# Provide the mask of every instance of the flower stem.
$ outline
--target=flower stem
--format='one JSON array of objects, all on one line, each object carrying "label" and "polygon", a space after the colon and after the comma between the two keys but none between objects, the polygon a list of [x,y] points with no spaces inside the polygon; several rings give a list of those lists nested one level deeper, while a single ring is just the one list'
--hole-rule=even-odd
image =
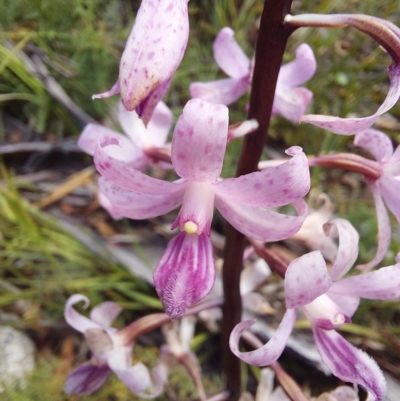
[{"label": "flower stem", "polygon": [[[257,130],[245,137],[236,173],[237,176],[257,171],[258,162],[261,156],[266,139],[270,121],[277,79],[288,37],[296,28],[288,27],[283,24],[283,19],[290,11],[292,0],[265,0],[264,8],[261,19],[256,49],[248,118],[257,120],[259,126]],[[241,392],[241,376],[240,361],[231,352],[229,348],[229,337],[232,330],[241,321],[241,299],[239,285],[245,241],[245,237],[230,225],[227,223],[226,234],[226,245],[224,251],[223,282],[225,301],[223,308],[222,343],[224,358],[224,368],[226,380],[226,387],[230,394],[230,401],[235,401],[239,399]]]}]

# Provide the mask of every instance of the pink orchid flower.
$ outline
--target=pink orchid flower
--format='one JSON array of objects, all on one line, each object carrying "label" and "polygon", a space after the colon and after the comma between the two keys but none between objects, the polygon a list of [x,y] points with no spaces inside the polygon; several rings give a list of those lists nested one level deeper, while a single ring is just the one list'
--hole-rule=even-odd
[{"label": "pink orchid flower", "polygon": [[285,277],[286,312],[281,323],[270,341],[259,349],[245,353],[239,351],[239,341],[241,334],[253,324],[253,319],[239,323],[231,333],[230,346],[233,353],[247,363],[260,366],[265,366],[277,360],[283,351],[294,325],[296,318],[296,309],[300,309],[311,322],[314,334],[314,339],[322,360],[335,376],[344,381],[361,385],[369,391],[374,400],[383,401],[386,389],[385,380],[382,373],[375,362],[366,354],[350,344],[334,330],[349,322],[357,308],[361,298],[385,300],[400,298],[400,254],[395,265],[382,268],[376,271],[346,278],[342,278],[350,269],[358,256],[358,234],[348,221],[341,219],[334,219],[325,228],[328,233],[332,229],[337,230],[339,237],[339,247],[337,257],[332,267],[328,270],[321,253],[317,250],[304,255],[293,261],[288,267]]},{"label": "pink orchid flower", "polygon": [[378,248],[375,257],[368,264],[357,266],[362,270],[368,270],[372,268],[382,261],[389,248],[391,235],[391,227],[388,214],[384,204],[385,203],[387,207],[394,215],[399,223],[400,221],[400,145],[394,151],[391,139],[385,133],[372,129],[368,129],[357,134],[354,140],[354,144],[365,149],[373,155],[379,164],[381,175],[378,179],[367,178],[367,182],[372,192],[374,199],[377,213],[378,227]]},{"label": "pink orchid flower", "polygon": [[88,306],[89,302],[85,296],[76,293],[70,297],[66,303],[64,316],[68,324],[78,331],[84,334],[92,353],[92,360],[77,367],[71,372],[65,384],[65,393],[70,394],[75,394],[84,396],[92,394],[100,389],[112,371],[116,374],[121,381],[133,392],[144,398],[152,398],[160,395],[167,378],[166,368],[161,361],[152,371],[155,385],[151,392],[146,391],[152,388],[152,381],[148,369],[140,362],[132,366],[132,357],[133,343],[125,344],[123,337],[118,335],[118,330],[110,326],[112,322],[121,311],[121,307],[113,302],[104,302],[93,308],[90,314],[90,319],[78,313],[72,306],[82,301]]},{"label": "pink orchid flower", "polygon": [[[251,88],[252,64],[234,38],[234,32],[231,28],[225,27],[219,33],[214,42],[214,57],[218,65],[230,78],[203,83],[195,82],[190,85],[191,98],[200,98],[212,102],[228,105],[237,100]],[[316,61],[310,46],[303,44],[296,49],[296,60],[282,66],[278,77],[272,113],[281,115],[291,121],[297,123],[305,111],[312,98],[312,92],[305,88],[299,86],[311,78],[316,70]]]},{"label": "pink orchid flower", "polygon": [[168,89],[171,80],[183,57],[188,40],[189,32],[188,10],[187,6],[188,0],[142,0],[135,21],[120,62],[119,78],[114,86],[107,92],[93,96],[93,98],[105,98],[120,93],[123,105],[129,111],[136,110],[138,114],[147,124],[157,103],[161,100]]},{"label": "pink orchid flower", "polygon": [[[98,143],[94,157],[95,165],[102,176],[99,181],[101,190],[120,214],[133,219],[144,219],[165,214],[183,204],[171,228],[180,227],[181,233],[171,240],[154,274],[154,283],[167,313],[173,318],[179,317],[186,309],[206,296],[211,289],[215,279],[215,270],[212,248],[209,237],[214,204],[222,215],[236,228],[247,236],[265,241],[276,241],[287,237],[298,231],[307,214],[307,208],[302,198],[309,190],[310,180],[307,160],[300,147],[292,147],[286,152],[293,157],[283,165],[235,178],[221,179],[220,175],[227,142],[228,128],[228,107],[194,99],[187,103],[175,127],[171,150],[172,165],[181,179],[174,182],[167,182],[147,176],[109,154],[106,148],[120,144],[117,136]],[[268,209],[285,205],[293,202],[299,216],[284,215]]]},{"label": "pink orchid flower", "polygon": [[[80,148],[88,154],[93,156],[98,142],[104,142],[110,137],[117,138],[121,146],[109,146],[106,151],[113,157],[122,161],[133,168],[141,170],[154,163],[151,153],[154,148],[160,148],[165,147],[168,134],[172,124],[172,112],[161,100],[157,105],[151,118],[146,127],[135,111],[128,112],[123,105],[119,102],[118,114],[119,122],[126,135],[120,134],[104,126],[96,124],[88,124],[82,132],[77,143]],[[119,219],[123,217],[112,205],[104,194],[100,190],[99,197],[100,203],[111,215],[115,219]],[[164,162],[157,162],[160,167],[169,168],[171,164]]]},{"label": "pink orchid flower", "polygon": [[389,54],[393,58],[393,63],[389,66],[388,71],[390,82],[390,87],[386,99],[375,113],[367,117],[347,118],[343,118],[321,115],[305,115],[301,117],[300,122],[307,122],[335,133],[345,135],[350,135],[358,133],[367,129],[383,114],[393,107],[397,102],[400,96],[400,30],[397,26],[390,22],[373,16],[358,14],[334,14],[330,15],[310,14],[301,14],[295,16],[287,15],[285,18],[285,23],[293,27],[335,27],[351,26],[367,34],[379,43]]}]

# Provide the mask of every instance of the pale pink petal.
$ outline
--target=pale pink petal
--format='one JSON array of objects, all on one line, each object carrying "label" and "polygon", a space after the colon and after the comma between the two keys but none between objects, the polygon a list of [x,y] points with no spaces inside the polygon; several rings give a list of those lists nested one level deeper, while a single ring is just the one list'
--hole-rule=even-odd
[{"label": "pale pink petal", "polygon": [[170,2],[158,0],[143,0],[137,13],[134,26],[129,37],[121,59],[119,76],[122,101],[127,110],[133,110],[158,87],[170,79],[181,62],[187,43],[189,31],[187,0],[177,0]]},{"label": "pale pink petal", "polygon": [[154,281],[157,292],[163,304],[166,313],[173,319],[180,317],[190,307],[205,297],[211,290],[215,280],[215,267],[211,242],[208,236],[204,233],[200,235],[182,232],[175,237],[169,242],[161,260],[157,266],[154,275]]},{"label": "pale pink petal", "polygon": [[172,112],[164,102],[160,101],[157,105],[149,122],[147,126],[147,133],[149,137],[149,141],[153,146],[158,147],[164,147],[172,124],[173,116]]},{"label": "pale pink petal", "polygon": [[190,90],[191,98],[199,98],[208,101],[212,103],[228,105],[232,104],[246,93],[251,87],[247,76],[243,78],[230,78],[217,80],[206,82],[194,82],[190,84]]},{"label": "pale pink petal", "polygon": [[292,309],[286,310],[286,312],[278,328],[268,343],[256,350],[248,352],[241,352],[239,349],[239,344],[240,338],[243,332],[251,327],[255,322],[255,320],[247,320],[240,323],[234,328],[230,336],[229,345],[232,352],[239,358],[246,363],[258,366],[265,366],[270,364],[278,359],[282,353],[286,345],[288,339],[292,331],[296,318],[296,311]]},{"label": "pale pink petal", "polygon": [[246,120],[238,124],[236,124],[231,128],[229,129],[228,134],[228,142],[236,138],[238,138],[253,132],[259,127],[259,125],[256,119],[249,119],[251,120]]},{"label": "pale pink petal", "polygon": [[390,88],[387,96],[385,100],[379,108],[376,113],[368,117],[360,118],[343,118],[320,115],[305,115],[301,117],[300,122],[306,122],[325,129],[337,134],[348,135],[356,134],[370,128],[380,116],[392,108],[398,100],[400,96],[400,65],[392,64],[389,68]]},{"label": "pale pink petal", "polygon": [[220,175],[226,148],[228,129],[228,108],[223,105],[218,105],[204,101],[200,99],[191,99],[185,106],[182,114],[179,118],[176,124],[172,142],[171,155],[173,167],[179,176],[188,180],[203,182],[211,182],[217,180]]},{"label": "pale pink petal", "polygon": [[354,390],[355,389],[349,386],[339,386],[334,390],[329,393],[334,397],[335,401],[359,401],[359,397],[358,392]]},{"label": "pale pink petal", "polygon": [[185,230],[185,224],[188,222],[194,223],[197,227],[197,234],[204,232],[210,237],[210,230],[214,207],[214,192],[210,183],[206,182],[197,182],[193,181],[188,183],[184,192],[182,206],[171,228],[172,229],[180,227],[181,231]]},{"label": "pale pink petal", "polygon": [[326,294],[323,294],[318,297],[309,303],[301,307],[303,312],[311,323],[313,327],[317,327],[326,330],[332,330],[341,327],[345,323],[351,323],[350,317],[346,316],[336,303]]},{"label": "pale pink petal", "polygon": [[297,47],[296,52],[296,58],[292,61],[282,66],[280,69],[278,77],[277,85],[283,84],[290,87],[294,87],[302,84],[309,80],[315,74],[317,66],[315,57],[313,52],[310,46],[304,43]]},{"label": "pale pink petal", "polygon": [[309,90],[305,88],[299,87],[291,88],[287,86],[279,85],[276,90],[273,104],[272,115],[279,114],[290,121],[294,123],[299,123],[300,118],[304,115],[308,105],[313,97],[313,93]]},{"label": "pale pink petal", "polygon": [[386,383],[383,374],[374,360],[364,352],[356,348],[349,343],[334,330],[328,331],[314,328],[314,337],[316,346],[320,354],[322,360],[332,372],[335,376],[344,381],[360,385],[364,387],[376,397],[376,401],[384,401],[386,390]]},{"label": "pale pink petal", "polygon": [[342,27],[348,25],[353,27],[367,34],[377,41],[388,52],[394,61],[388,69],[389,78],[391,82],[388,94],[384,102],[374,114],[368,117],[362,118],[344,118],[316,115],[306,115],[301,118],[301,122],[308,122],[323,128],[339,134],[349,135],[358,133],[367,129],[384,113],[394,106],[398,100],[400,95],[400,53],[399,49],[400,37],[400,29],[394,24],[376,17],[359,14],[334,14],[330,15],[308,14],[301,14],[295,16],[287,15],[285,18],[285,23],[293,27],[305,26],[324,27]]},{"label": "pale pink petal", "polygon": [[159,195],[136,193],[122,188],[112,182],[101,177],[99,180],[99,185],[102,192],[112,205],[112,211],[117,215],[133,219],[145,219],[162,215],[169,212],[177,207],[182,203],[183,193],[183,188],[176,192],[163,195]]},{"label": "pale pink petal", "polygon": [[139,149],[142,149],[142,151],[148,147],[153,146],[147,135],[147,130],[144,124],[142,118],[141,120],[135,111],[129,111],[123,106],[122,102],[119,102],[118,109],[118,119],[120,124],[122,128],[125,133]]},{"label": "pale pink petal", "polygon": [[[359,297],[346,294],[337,294],[334,292],[335,284],[334,284],[327,293],[327,294],[338,307],[343,314],[344,315],[350,318],[354,315],[359,305],[360,301]],[[340,283],[340,281],[336,282],[336,283]]]},{"label": "pale pink petal", "polygon": [[351,224],[347,220],[338,218],[332,220],[329,222],[324,224],[324,231],[327,236],[334,227],[337,231],[339,238],[339,245],[335,262],[334,263],[330,270],[330,275],[333,281],[335,281],[347,273],[354,264],[358,256],[358,252],[359,234]]},{"label": "pale pink petal", "polygon": [[122,309],[117,303],[110,301],[106,301],[96,306],[91,310],[90,315],[90,319],[102,326],[107,327],[111,325],[111,324],[120,313]]},{"label": "pale pink petal", "polygon": [[303,202],[295,202],[298,209],[298,216],[291,216],[274,212],[268,209],[230,202],[217,196],[215,197],[215,205],[221,214],[231,225],[244,234],[249,237],[263,241],[279,241],[292,235],[300,229],[307,215],[307,205]]},{"label": "pale pink petal", "polygon": [[98,199],[100,203],[100,204],[111,216],[114,220],[119,220],[123,218],[124,217],[119,210],[118,207],[114,207],[105,195],[105,194],[100,191],[99,191],[98,195]]},{"label": "pale pink petal", "polygon": [[400,297],[400,264],[381,268],[375,271],[365,273],[355,276],[348,277],[337,282],[333,285],[330,291],[332,293],[349,295],[362,298],[382,300],[388,300],[395,299]]},{"label": "pale pink petal", "polygon": [[393,213],[399,223],[400,221],[400,176],[396,177],[392,177],[383,175],[377,182],[381,194],[389,210]]},{"label": "pale pink petal", "polygon": [[213,46],[214,58],[221,69],[229,76],[233,78],[241,78],[250,74],[250,61],[234,38],[234,32],[230,27],[225,27],[220,31],[215,40]]},{"label": "pale pink petal", "polygon": [[125,384],[129,389],[135,393],[141,393],[145,390],[149,388],[151,384],[151,380],[149,372],[147,368],[140,362],[126,369],[122,369],[110,359],[109,363],[110,367],[117,376],[119,380]]},{"label": "pale pink petal", "polygon": [[129,164],[136,168],[144,163],[144,159],[145,157],[142,150],[133,144],[127,137],[116,132],[104,126],[93,124],[88,124],[82,132],[77,143],[80,148],[86,153],[92,156],[94,155],[96,148],[99,142],[110,141],[111,139],[120,144],[120,146],[114,145],[108,147],[107,152],[110,156]]},{"label": "pale pink petal", "polygon": [[98,94],[96,94],[92,95],[92,99],[105,98],[107,98],[120,93],[119,78],[116,83],[113,85],[111,89],[105,92]]},{"label": "pale pink petal", "polygon": [[290,160],[278,166],[267,168],[261,171],[244,175],[237,178],[229,178],[217,183],[212,186],[218,196],[228,201],[253,206],[267,207],[287,205],[306,195],[310,187],[310,178],[308,162],[306,157],[301,148],[296,146],[288,149],[287,153],[293,156]]},{"label": "pale pink petal", "polygon": [[386,161],[392,156],[393,152],[393,146],[390,138],[384,133],[374,129],[367,129],[367,130],[360,132],[355,136],[354,141],[354,145],[359,146],[365,149],[374,156],[375,159],[379,161]]},{"label": "pale pink petal", "polygon": [[161,100],[167,92],[171,82],[172,78],[170,78],[159,85],[153,90],[142,100],[139,103],[136,107],[135,110],[139,116],[143,121],[146,126],[151,119],[157,105]]},{"label": "pale pink petal", "polygon": [[[378,185],[382,182],[379,179],[379,184],[375,181],[369,180],[369,184],[374,198],[378,224],[378,234],[377,236],[378,242],[376,254],[372,260],[369,263],[357,266],[357,269],[364,271],[372,269],[374,267],[383,260],[389,248],[391,235],[391,227],[389,217],[385,206],[383,202],[379,186]],[[393,196],[395,197],[399,192]]]},{"label": "pale pink petal", "polygon": [[84,301],[84,307],[86,307],[90,304],[88,298],[80,294],[75,294],[70,296],[67,301],[64,310],[64,317],[67,323],[76,330],[82,333],[84,333],[86,330],[96,328],[94,329],[102,328],[100,325],[91,320],[77,312],[73,307],[75,304]]},{"label": "pale pink petal", "polygon": [[311,302],[321,295],[327,292],[332,284],[332,281],[328,273],[325,260],[319,251],[313,251],[298,258],[291,262],[288,267],[285,276],[285,297],[286,307],[289,309],[293,309],[307,304]]},{"label": "pale pink petal", "polygon": [[107,365],[103,365],[101,366],[92,364],[91,362],[87,362],[75,368],[69,375],[65,383],[64,390],[66,394],[74,394],[82,396],[87,396],[92,394],[99,390],[103,385],[106,381],[111,371]]},{"label": "pale pink petal", "polygon": [[174,183],[169,182],[151,177],[144,174],[127,164],[114,158],[107,153],[107,148],[115,142],[110,143],[105,141],[97,145],[94,157],[94,162],[100,174],[122,188],[139,193],[157,195],[166,195],[178,192],[186,185],[184,182]]}]

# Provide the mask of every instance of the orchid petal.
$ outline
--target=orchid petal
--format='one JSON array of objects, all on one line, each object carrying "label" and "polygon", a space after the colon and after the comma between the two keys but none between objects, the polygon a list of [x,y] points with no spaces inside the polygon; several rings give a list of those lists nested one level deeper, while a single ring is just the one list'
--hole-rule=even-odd
[{"label": "orchid petal", "polygon": [[306,115],[300,118],[300,122],[309,123],[337,134],[348,135],[356,134],[365,130],[372,126],[379,117],[393,107],[400,97],[400,65],[392,65],[389,68],[390,88],[385,100],[379,108],[376,113],[368,117],[358,118],[343,118],[320,115]]},{"label": "orchid petal", "polygon": [[179,65],[184,53],[187,43],[189,31],[187,0],[177,0],[172,2],[143,0],[136,16],[135,23],[127,42],[124,52],[121,59],[119,76],[122,101],[127,110],[133,110],[158,87],[170,79]]},{"label": "orchid petal", "polygon": [[196,225],[196,233],[200,234],[204,231],[209,237],[214,207],[214,192],[210,183],[206,182],[197,182],[193,181],[188,183],[184,192],[182,206],[177,217],[172,225],[171,230],[179,226],[182,232],[183,231],[186,223],[191,222]]},{"label": "orchid petal", "polygon": [[351,224],[346,219],[334,219],[329,222],[324,224],[325,235],[328,235],[334,225],[339,235],[339,245],[336,259],[330,270],[330,275],[333,281],[335,281],[347,273],[354,264],[358,256],[358,250],[359,234]]},{"label": "orchid petal", "polygon": [[157,105],[161,100],[164,96],[168,89],[170,85],[172,78],[162,82],[162,83],[153,90],[143,99],[140,102],[136,107],[135,110],[146,126],[152,117],[154,112]]},{"label": "orchid petal", "polygon": [[123,309],[116,303],[111,301],[107,301],[100,304],[96,306],[91,310],[90,315],[90,319],[96,323],[104,327],[110,326],[111,324],[120,313]]},{"label": "orchid petal", "polygon": [[327,270],[325,261],[322,255],[319,251],[313,251],[298,258],[291,262],[288,267],[285,276],[285,300],[287,309],[293,309],[308,304],[320,296],[326,293],[331,286],[332,282]]},{"label": "orchid petal", "polygon": [[359,397],[358,392],[354,390],[355,389],[349,386],[339,386],[334,390],[330,392],[331,393],[329,394],[333,396],[335,401],[359,401]]},{"label": "orchid petal", "polygon": [[125,384],[130,390],[136,393],[141,393],[145,390],[151,386],[151,380],[149,372],[147,368],[140,362],[126,369],[120,369],[112,363],[110,363],[110,367],[117,376],[119,380]]},{"label": "orchid petal", "polygon": [[228,129],[228,108],[223,105],[218,105],[204,101],[200,99],[192,99],[185,106],[182,114],[179,118],[176,124],[172,142],[171,155],[173,167],[179,176],[188,180],[203,182],[211,182],[217,180],[221,173],[223,160],[226,148]]},{"label": "orchid petal", "polygon": [[191,98],[199,98],[212,103],[228,105],[232,104],[246,93],[250,88],[250,84],[247,77],[242,78],[230,78],[217,80],[206,82],[194,82],[190,84],[190,90]]},{"label": "orchid petal", "polygon": [[112,182],[101,177],[99,180],[99,185],[101,190],[104,195],[112,205],[112,211],[119,216],[135,219],[145,219],[162,215],[178,207],[182,202],[184,187],[175,192],[163,195],[153,195],[131,192],[120,187]]},{"label": "orchid petal", "polygon": [[359,305],[360,301],[359,297],[347,294],[337,294],[333,291],[336,287],[336,284],[340,284],[341,281],[338,281],[332,284],[334,285],[328,290],[327,294],[338,307],[343,314],[344,315],[350,318],[354,315]]},{"label": "orchid petal", "polygon": [[67,300],[64,311],[64,316],[67,323],[76,330],[82,333],[84,333],[86,330],[96,328],[94,329],[102,328],[100,325],[93,321],[78,313],[72,306],[82,301],[84,302],[84,307],[86,307],[90,304],[88,298],[80,294],[75,294],[71,296]]},{"label": "orchid petal", "polygon": [[343,294],[370,299],[387,300],[395,299],[400,297],[400,264],[390,266],[381,268],[375,271],[362,274],[355,276],[351,276],[334,283],[330,291],[336,294]]},{"label": "orchid petal", "polygon": [[307,304],[302,306],[302,311],[310,321],[313,327],[317,327],[326,330],[332,330],[340,327],[345,323],[350,323],[350,318],[342,313],[343,312],[335,302],[326,294],[322,294],[317,298]]},{"label": "orchid petal", "polygon": [[161,260],[157,266],[154,275],[154,281],[157,292],[163,304],[165,311],[173,320],[185,313],[186,309],[203,299],[211,290],[215,280],[215,266],[213,256],[213,250],[210,240],[206,234],[189,234],[182,232],[175,237],[169,242]]},{"label": "orchid petal", "polygon": [[292,235],[300,229],[307,215],[307,205],[301,200],[296,202],[294,205],[298,212],[298,216],[291,216],[274,212],[268,209],[230,202],[217,196],[215,197],[215,205],[224,218],[239,231],[252,238],[264,241],[278,241],[287,238]]},{"label": "orchid petal", "polygon": [[215,40],[213,46],[214,58],[221,69],[229,76],[233,78],[241,78],[250,74],[250,61],[234,38],[234,32],[230,27],[225,27],[220,31]]},{"label": "orchid petal", "polygon": [[122,102],[119,102],[118,109],[118,119],[121,126],[123,130],[126,134],[137,147],[143,150],[153,145],[149,140],[146,127],[135,111],[129,111],[123,106]]},{"label": "orchid petal", "polygon": [[296,311],[292,309],[286,310],[286,312],[278,328],[269,342],[256,350],[248,352],[239,352],[239,341],[242,333],[254,324],[256,320],[249,320],[239,323],[233,330],[230,336],[229,345],[233,354],[246,363],[258,366],[265,366],[270,364],[278,359],[282,353],[286,345],[288,339],[292,331],[296,318]]},{"label": "orchid petal", "polygon": [[400,34],[399,28],[395,25],[389,22],[376,17],[358,14],[335,14],[329,15],[307,14],[294,16],[288,15],[285,18],[285,23],[293,27],[305,26],[324,27],[342,27],[348,25],[353,27],[369,35],[385,48],[394,61],[388,69],[389,78],[391,82],[388,94],[384,102],[374,114],[368,117],[362,118],[342,118],[317,115],[307,115],[302,117],[300,121],[310,123],[338,134],[349,135],[358,133],[367,129],[384,113],[394,106],[398,100],[400,95],[400,54],[399,50]]},{"label": "orchid petal", "polygon": [[120,88],[119,79],[118,79],[111,89],[105,92],[98,94],[96,94],[92,95],[92,99],[96,99],[107,98],[115,95],[120,93]]},{"label": "orchid petal", "polygon": [[317,67],[316,60],[313,52],[310,46],[304,43],[297,47],[296,52],[296,56],[294,60],[286,64],[281,66],[278,77],[278,83],[286,85],[290,87],[294,87],[302,84],[309,80],[315,74]]},{"label": "orchid petal", "polygon": [[393,153],[393,145],[389,137],[384,133],[374,129],[368,129],[355,135],[354,142],[354,146],[359,146],[365,149],[374,156],[375,159],[379,161],[387,161]]},{"label": "orchid petal", "polygon": [[305,88],[299,87],[292,88],[286,87],[282,85],[277,88],[275,95],[273,104],[272,115],[279,114],[290,121],[294,123],[298,123],[300,119],[305,113],[307,107],[313,97],[313,93],[309,90]]},{"label": "orchid petal", "polygon": [[228,142],[236,138],[238,138],[251,133],[255,131],[259,126],[259,125],[256,119],[249,119],[251,120],[246,120],[242,122],[229,127],[228,136]]},{"label": "orchid petal", "polygon": [[[378,186],[376,182],[370,180],[369,185],[375,202],[375,206],[377,214],[378,226],[378,244],[376,254],[374,257],[369,263],[357,266],[357,269],[364,271],[371,269],[381,262],[386,254],[389,248],[391,235],[391,227],[389,217],[386,209],[382,199],[381,193]],[[398,198],[398,191],[395,198]]]},{"label": "orchid petal", "polygon": [[[400,181],[399,177],[391,177],[384,174],[378,181],[378,185],[381,194],[389,210],[393,213],[396,218],[399,223],[400,221],[400,204],[399,200],[400,188]],[[389,223],[387,227],[390,227]]]},{"label": "orchid petal", "polygon": [[383,401],[386,393],[386,385],[384,377],[376,362],[364,352],[356,348],[349,343],[334,330],[328,331],[314,328],[314,337],[316,346],[320,354],[322,361],[325,363],[335,376],[344,381],[360,385],[364,387],[376,397],[376,401]]},{"label": "orchid petal", "polygon": [[74,394],[82,396],[87,396],[92,394],[99,390],[103,385],[106,381],[110,373],[110,368],[106,365],[100,366],[94,365],[90,362],[85,362],[87,363],[82,364],[73,370],[69,375],[65,383],[64,390],[66,394]]},{"label": "orchid petal", "polygon": [[121,145],[111,145],[107,147],[107,154],[116,159],[124,162],[137,169],[141,168],[147,163],[147,159],[142,150],[129,140],[126,136],[122,135],[103,126],[95,124],[88,124],[82,132],[77,143],[80,148],[86,153],[93,156],[94,155],[99,142],[113,142]]},{"label": "orchid petal", "polygon": [[123,218],[124,217],[120,210],[112,204],[103,192],[99,191],[98,195],[98,199],[100,204],[111,216],[114,220],[119,220]]},{"label": "orchid petal", "polygon": [[149,139],[153,146],[158,147],[162,147],[165,145],[168,135],[170,129],[172,124],[173,116],[172,112],[164,102],[160,101],[157,105],[151,118],[147,126],[147,130]]},{"label": "orchid petal", "polygon": [[[122,188],[139,193],[153,195],[171,195],[182,190],[182,189],[186,184],[183,182],[173,183],[158,179],[148,176],[133,168],[125,163],[115,159],[108,154],[106,150],[110,143],[107,141],[98,143],[94,156],[94,160],[96,167],[100,174]],[[113,137],[109,139],[113,142]]]},{"label": "orchid petal", "polygon": [[293,156],[290,160],[278,166],[265,169],[261,171],[248,174],[235,178],[229,178],[217,183],[213,185],[215,191],[218,196],[228,201],[253,206],[266,207],[287,205],[306,195],[310,187],[310,178],[308,162],[304,153],[300,147],[295,146],[288,149],[287,153]]}]

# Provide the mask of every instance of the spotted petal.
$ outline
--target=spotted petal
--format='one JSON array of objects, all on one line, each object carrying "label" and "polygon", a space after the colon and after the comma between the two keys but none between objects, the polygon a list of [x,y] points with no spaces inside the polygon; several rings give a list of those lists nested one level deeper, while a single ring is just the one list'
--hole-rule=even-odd
[{"label": "spotted petal", "polygon": [[354,145],[359,146],[365,149],[373,155],[376,160],[381,161],[386,161],[390,158],[393,153],[393,145],[390,139],[387,135],[380,131],[373,129],[368,129],[355,135],[354,141]]},{"label": "spotted petal", "polygon": [[289,309],[293,309],[307,304],[313,301],[318,297],[326,293],[333,283],[328,273],[325,261],[322,255],[319,251],[313,251],[298,258],[291,262],[288,267],[285,276],[285,291],[286,307]]},{"label": "spotted petal", "polygon": [[213,104],[200,99],[192,99],[185,106],[182,114],[179,118],[176,125],[173,137],[171,152],[172,163],[175,170],[180,177],[189,180],[203,182],[213,182],[219,178],[222,168],[223,159],[225,154],[228,131],[228,109],[226,106]]},{"label": "spotted petal", "polygon": [[399,263],[395,265],[381,268],[375,271],[345,278],[333,284],[330,292],[337,294],[345,294],[368,299],[387,300],[396,299],[400,297],[400,265]]},{"label": "spotted petal", "polygon": [[298,212],[298,216],[291,216],[274,212],[268,209],[230,202],[217,196],[215,197],[215,205],[224,218],[239,231],[252,238],[264,241],[278,241],[287,238],[292,235],[300,229],[308,213],[307,205],[302,200],[298,201],[294,204]]},{"label": "spotted petal", "polygon": [[112,182],[101,177],[99,180],[99,185],[102,192],[107,199],[111,203],[113,213],[119,216],[135,219],[144,219],[159,216],[169,212],[177,207],[182,203],[183,193],[183,189],[179,190],[174,193],[169,193],[162,195],[145,194],[133,192],[122,188]]},{"label": "spotted petal", "polygon": [[229,178],[217,183],[213,186],[216,193],[219,197],[228,201],[252,206],[269,207],[286,205],[293,202],[306,195],[310,187],[310,177],[308,163],[306,156],[300,147],[295,146],[288,149],[287,153],[293,157],[288,161],[278,166],[267,168],[259,172],[244,175],[237,178]]}]

